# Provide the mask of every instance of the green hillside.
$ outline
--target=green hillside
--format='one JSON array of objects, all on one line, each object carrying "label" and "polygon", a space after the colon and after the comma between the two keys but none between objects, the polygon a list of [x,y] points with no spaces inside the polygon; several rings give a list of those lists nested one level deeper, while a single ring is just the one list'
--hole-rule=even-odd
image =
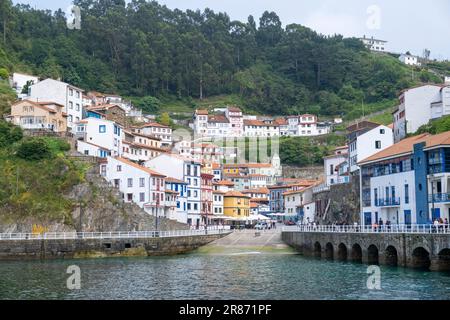
[{"label": "green hillside", "polygon": [[5,39],[0,39],[0,67],[11,71],[26,71],[45,77],[58,78],[84,88],[132,97],[148,112],[170,111],[175,112],[190,112],[196,107],[222,106],[229,103],[238,104],[248,112],[270,114],[291,114],[308,112],[326,116],[340,115],[350,118],[357,118],[364,112],[377,111],[392,105],[399,91],[420,81],[442,81],[439,77],[419,69],[413,81],[410,69],[391,56],[372,54],[357,39],[338,36],[324,36],[299,24],[291,24],[284,27],[275,12],[265,12],[258,20],[250,15],[246,21],[232,21],[226,13],[217,13],[212,11],[172,10],[153,1],[136,0],[127,5],[124,0],[74,0],[75,4],[81,7],[82,19],[81,30],[68,30],[62,9],[56,12],[36,10],[27,5],[12,6],[11,0],[3,0],[1,4],[0,26],[4,26]]}]

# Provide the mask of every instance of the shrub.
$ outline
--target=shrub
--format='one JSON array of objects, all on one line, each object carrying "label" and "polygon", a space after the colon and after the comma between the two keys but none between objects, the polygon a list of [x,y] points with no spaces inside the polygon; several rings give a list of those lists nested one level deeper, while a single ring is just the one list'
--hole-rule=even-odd
[{"label": "shrub", "polygon": [[9,78],[9,74],[8,70],[4,68],[0,68],[0,78],[3,79],[7,79]]},{"label": "shrub", "polygon": [[16,142],[20,141],[23,137],[23,132],[21,128],[4,121],[0,121],[0,147],[5,147],[11,145]]},{"label": "shrub", "polygon": [[31,138],[23,141],[19,146],[17,152],[17,156],[23,159],[28,160],[40,160],[52,157],[51,149],[48,143],[44,139],[40,138]]}]

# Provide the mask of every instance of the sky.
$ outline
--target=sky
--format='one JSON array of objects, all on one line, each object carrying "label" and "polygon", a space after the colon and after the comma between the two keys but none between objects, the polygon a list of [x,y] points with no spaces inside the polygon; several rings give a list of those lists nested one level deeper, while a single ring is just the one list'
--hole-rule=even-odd
[{"label": "sky", "polygon": [[[349,37],[353,36],[360,37],[364,35],[388,41],[387,50],[401,54],[409,50],[412,54],[422,56],[424,48],[431,50],[431,57],[440,60],[450,60],[450,1],[445,0],[316,0],[157,0],[171,9],[178,8],[184,10],[189,9],[194,10],[198,9],[202,10],[207,7],[217,12],[225,12],[234,20],[246,21],[249,15],[253,15],[257,21],[265,10],[274,11],[279,15],[283,25],[294,23],[304,25],[320,33],[328,35],[337,33]],[[39,9],[48,9],[55,10],[59,8],[65,10],[71,4],[72,0],[13,0],[14,3],[27,3]]]}]

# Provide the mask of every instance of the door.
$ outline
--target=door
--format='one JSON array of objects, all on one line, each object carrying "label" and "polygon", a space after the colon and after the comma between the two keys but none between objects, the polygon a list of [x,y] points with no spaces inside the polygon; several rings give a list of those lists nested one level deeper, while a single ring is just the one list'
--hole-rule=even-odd
[{"label": "door", "polygon": [[404,224],[409,225],[411,225],[411,210],[405,210],[404,213]]},{"label": "door", "polygon": [[372,224],[372,216],[371,212],[365,212],[364,215],[364,224],[367,226],[371,226]]},{"label": "door", "polygon": [[440,208],[435,208],[433,212],[432,210],[432,222],[436,221],[435,220],[440,218]]}]

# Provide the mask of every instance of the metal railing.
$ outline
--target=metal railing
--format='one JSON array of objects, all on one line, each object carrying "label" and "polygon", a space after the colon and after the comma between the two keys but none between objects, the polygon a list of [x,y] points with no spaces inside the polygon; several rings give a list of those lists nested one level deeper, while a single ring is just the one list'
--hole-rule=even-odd
[{"label": "metal railing", "polygon": [[450,224],[446,224],[436,225],[429,224],[425,225],[394,225],[372,226],[368,226],[360,225],[356,226],[352,225],[319,225],[315,226],[311,225],[307,225],[287,226],[283,227],[283,232],[295,232],[318,233],[401,233],[424,234],[450,234]]},{"label": "metal railing", "polygon": [[145,231],[123,232],[50,232],[38,234],[39,233],[0,233],[0,240],[54,240],[77,239],[125,239],[148,238],[165,238],[190,236],[213,235],[230,233],[231,231],[229,226],[214,226],[207,229],[185,230],[163,231]]},{"label": "metal railing", "polygon": [[450,202],[450,194],[448,193],[437,193],[428,196],[429,200],[429,202]]},{"label": "metal railing", "polygon": [[392,206],[399,206],[400,204],[400,198],[387,198],[385,199],[376,199],[375,202],[375,206],[379,207]]}]

